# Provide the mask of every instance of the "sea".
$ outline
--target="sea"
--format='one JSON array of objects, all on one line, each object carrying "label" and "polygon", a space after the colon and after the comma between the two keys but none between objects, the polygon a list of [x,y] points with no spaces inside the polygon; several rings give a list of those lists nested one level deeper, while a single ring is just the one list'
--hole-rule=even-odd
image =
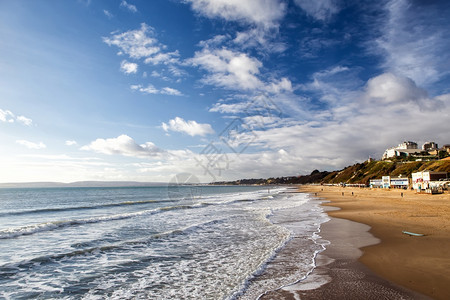
[{"label": "sea", "polygon": [[[118,187],[0,188],[0,298],[7,299],[257,299],[269,291],[285,287],[302,280],[315,268],[315,256],[326,247],[327,241],[320,238],[320,225],[328,220],[318,200],[305,193],[298,193],[295,188],[286,187],[224,186],[178,186]],[[285,248],[295,241],[295,251],[280,258]]]}]

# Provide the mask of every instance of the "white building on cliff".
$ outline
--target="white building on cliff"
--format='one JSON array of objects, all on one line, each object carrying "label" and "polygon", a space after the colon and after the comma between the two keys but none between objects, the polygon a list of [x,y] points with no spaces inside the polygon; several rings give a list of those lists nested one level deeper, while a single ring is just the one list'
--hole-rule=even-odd
[{"label": "white building on cliff", "polygon": [[401,156],[402,154],[403,153],[407,155],[419,152],[417,143],[410,141],[404,141],[404,142],[395,147],[393,147],[386,149],[381,159],[385,159],[398,156]]}]

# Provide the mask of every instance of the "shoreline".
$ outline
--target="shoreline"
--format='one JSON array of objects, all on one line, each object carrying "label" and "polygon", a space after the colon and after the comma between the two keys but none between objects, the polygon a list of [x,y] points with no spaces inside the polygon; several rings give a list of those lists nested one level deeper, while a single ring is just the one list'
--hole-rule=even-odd
[{"label": "shoreline", "polygon": [[[380,284],[385,288],[392,289],[404,294],[407,298],[418,299],[425,299],[429,297],[436,299],[450,299],[450,194],[432,195],[420,194],[407,190],[390,190],[327,186],[318,186],[308,185],[299,187],[300,191],[319,197],[328,202],[321,205],[325,207],[336,207],[340,210],[334,210],[326,209],[333,225],[325,223],[321,235],[332,242],[322,254],[328,256],[327,251],[332,257],[337,255],[333,245],[343,238],[343,233],[333,229],[334,227],[343,229],[347,226],[333,220],[348,220],[369,226],[371,235],[380,240],[378,244],[362,245],[352,244],[351,239],[345,242],[362,251],[360,257],[353,257],[352,260],[363,266],[365,277]],[[319,294],[337,278],[333,277],[331,282],[319,288],[302,295],[301,299],[320,299]],[[425,234],[425,236],[416,237],[403,234],[404,230],[412,232]],[[329,272],[333,273],[333,267],[327,267]],[[356,264],[352,268],[361,269]],[[357,234],[359,240],[361,235]]]}]

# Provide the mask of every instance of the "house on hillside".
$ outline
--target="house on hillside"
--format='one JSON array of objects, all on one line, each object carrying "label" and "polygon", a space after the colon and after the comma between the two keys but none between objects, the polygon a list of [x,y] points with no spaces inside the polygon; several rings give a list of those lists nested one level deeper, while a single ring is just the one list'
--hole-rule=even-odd
[{"label": "house on hillside", "polygon": [[382,159],[387,159],[393,157],[401,156],[404,155],[408,156],[412,154],[420,152],[417,143],[410,141],[404,141],[404,142],[395,147],[393,147],[386,149],[382,157]]},{"label": "house on hillside", "polygon": [[428,151],[437,150],[439,145],[434,142],[427,142],[422,145],[422,150],[424,151]]}]

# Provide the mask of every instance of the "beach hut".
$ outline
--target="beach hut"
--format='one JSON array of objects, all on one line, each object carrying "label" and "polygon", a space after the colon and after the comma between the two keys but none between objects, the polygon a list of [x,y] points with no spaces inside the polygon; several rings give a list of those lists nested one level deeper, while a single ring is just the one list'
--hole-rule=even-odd
[{"label": "beach hut", "polygon": [[426,171],[412,173],[412,180],[414,191],[415,189],[418,193],[419,192],[430,190],[431,191],[435,186],[434,182],[438,182],[448,178],[447,172],[440,172],[430,171],[426,170]]}]

